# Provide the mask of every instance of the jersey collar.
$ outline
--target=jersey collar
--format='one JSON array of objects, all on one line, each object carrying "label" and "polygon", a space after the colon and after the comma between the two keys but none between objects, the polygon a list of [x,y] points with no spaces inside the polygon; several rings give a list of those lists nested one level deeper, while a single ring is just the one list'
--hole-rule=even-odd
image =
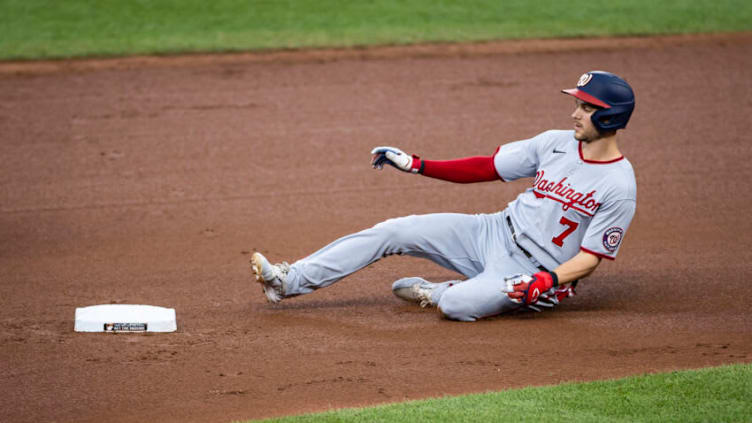
[{"label": "jersey collar", "polygon": [[578,141],[578,148],[579,156],[582,161],[586,163],[593,164],[608,164],[616,162],[621,160],[625,157],[622,155],[617,158],[611,160],[605,161],[588,160],[584,158],[582,151],[582,141]]}]

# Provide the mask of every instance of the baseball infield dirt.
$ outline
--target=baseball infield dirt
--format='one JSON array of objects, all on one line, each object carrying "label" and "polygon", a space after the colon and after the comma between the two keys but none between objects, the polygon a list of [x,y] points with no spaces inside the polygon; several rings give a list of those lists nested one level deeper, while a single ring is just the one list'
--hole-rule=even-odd
[{"label": "baseball infield dirt", "polygon": [[[220,422],[568,381],[582,381],[752,361],[752,333],[746,296],[752,270],[750,205],[752,172],[749,118],[752,113],[752,34],[685,37],[519,42],[328,51],[0,64],[0,386],[3,398],[0,421],[107,421]],[[299,259],[340,236],[395,216],[445,211],[473,213],[499,211],[531,182],[458,185],[392,171],[376,172],[369,165],[371,147],[390,144],[435,160],[492,153],[500,143],[525,138],[549,128],[569,128],[573,101],[558,90],[572,86],[584,71],[603,68],[626,77],[636,90],[637,109],[621,140],[622,150],[635,167],[638,183],[638,211],[616,262],[606,262],[555,312],[515,314],[470,324],[447,321],[392,296],[389,284],[398,277],[418,275],[437,280],[456,276],[428,262],[404,257],[387,258],[327,289],[274,306],[267,305],[247,266],[251,251],[259,250],[275,261]],[[178,333],[156,335],[74,334],[74,308],[101,303],[142,303],[177,308]]]}]

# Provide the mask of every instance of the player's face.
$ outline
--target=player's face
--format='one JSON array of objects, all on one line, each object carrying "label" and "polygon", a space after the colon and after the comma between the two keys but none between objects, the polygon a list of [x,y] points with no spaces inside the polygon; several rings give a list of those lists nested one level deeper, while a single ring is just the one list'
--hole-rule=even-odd
[{"label": "player's face", "polygon": [[600,138],[600,134],[593,124],[591,118],[592,114],[596,112],[598,108],[579,99],[575,99],[576,106],[574,111],[571,116],[574,121],[575,139],[585,142],[593,141]]}]

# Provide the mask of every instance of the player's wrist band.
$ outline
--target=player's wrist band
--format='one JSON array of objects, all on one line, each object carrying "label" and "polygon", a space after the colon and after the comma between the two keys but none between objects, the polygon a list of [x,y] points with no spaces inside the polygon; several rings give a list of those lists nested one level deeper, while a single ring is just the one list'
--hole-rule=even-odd
[{"label": "player's wrist band", "polygon": [[415,167],[414,168],[415,172],[422,175],[425,167],[425,161],[420,158],[420,157],[416,155],[412,155],[413,159],[413,167],[415,164],[416,159],[419,163],[419,165],[416,170]]},{"label": "player's wrist band", "polygon": [[554,272],[552,271],[548,273],[551,275],[553,283],[553,286],[554,288],[559,286],[559,284],[558,275]]}]

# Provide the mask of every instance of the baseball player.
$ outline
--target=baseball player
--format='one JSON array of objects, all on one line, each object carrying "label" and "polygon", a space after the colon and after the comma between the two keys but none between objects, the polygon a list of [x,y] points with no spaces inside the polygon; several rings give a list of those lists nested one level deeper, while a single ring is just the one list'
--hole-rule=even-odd
[{"label": "baseball player", "polygon": [[601,71],[591,71],[581,76],[575,88],[561,91],[574,97],[573,130],[549,130],[531,138],[502,145],[492,155],[444,161],[425,160],[392,147],[373,148],[372,167],[379,169],[388,164],[402,171],[458,183],[493,181],[511,181],[521,178],[532,178],[532,184],[502,211],[491,214],[440,214],[416,215],[387,220],[361,232],[345,236],[293,264],[272,264],[258,252],[251,257],[252,268],[269,302],[276,303],[284,298],[305,294],[330,285],[383,257],[399,254],[425,258],[465,276],[465,281],[456,280],[433,283],[418,277],[403,278],[393,283],[392,290],[397,297],[425,306],[435,306],[448,319],[470,321],[524,308],[540,311],[542,307],[550,308],[574,293],[574,284],[594,271],[603,259],[614,260],[636,208],[636,182],[631,164],[619,151],[616,131],[626,127],[635,106],[634,94],[628,83],[617,75]]}]

